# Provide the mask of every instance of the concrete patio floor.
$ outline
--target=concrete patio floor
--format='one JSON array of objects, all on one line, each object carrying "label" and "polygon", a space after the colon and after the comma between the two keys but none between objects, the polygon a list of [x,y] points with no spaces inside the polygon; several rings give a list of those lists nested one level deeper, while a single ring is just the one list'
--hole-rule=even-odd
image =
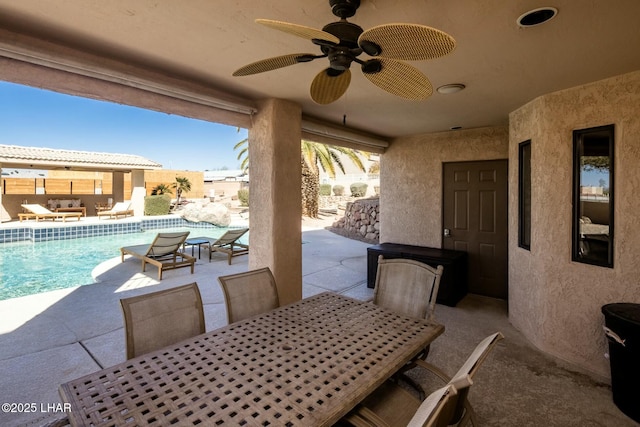
[{"label": "concrete patio floor", "polygon": [[[0,426],[42,425],[59,414],[48,407],[60,402],[58,386],[65,382],[125,360],[123,321],[118,299],[197,281],[203,298],[207,331],[226,325],[225,303],[216,277],[247,270],[247,257],[236,257],[230,267],[222,254],[209,263],[203,250],[203,258],[196,263],[195,274],[191,275],[188,269],[168,271],[160,283],[153,268],[141,274],[139,262],[131,259],[121,263],[117,256],[94,269],[95,284],[7,300],[0,302],[0,394],[2,403],[35,403],[38,411],[30,413],[0,412]],[[612,426],[636,425],[613,405],[610,387],[603,381],[536,350],[508,322],[506,302],[469,294],[457,307],[437,306],[435,318],[446,326],[445,334],[432,345],[430,360],[452,374],[479,340],[499,329],[507,336],[487,360],[477,376],[470,398],[483,425]],[[303,221],[303,298],[325,291],[334,291],[363,300],[371,299],[373,292],[366,285],[366,249],[369,244],[343,237],[322,228],[306,227]],[[430,382],[418,373],[412,373],[419,382]]]}]

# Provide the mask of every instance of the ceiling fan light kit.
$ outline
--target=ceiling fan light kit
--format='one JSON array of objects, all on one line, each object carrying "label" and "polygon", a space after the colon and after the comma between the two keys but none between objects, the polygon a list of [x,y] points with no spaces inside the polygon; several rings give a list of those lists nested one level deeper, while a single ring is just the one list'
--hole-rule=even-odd
[{"label": "ceiling fan light kit", "polygon": [[[346,92],[351,80],[350,66],[354,62],[360,65],[363,75],[376,86],[394,95],[411,100],[422,100],[428,98],[433,92],[432,84],[420,70],[402,61],[427,60],[438,58],[448,54],[455,49],[455,39],[444,32],[427,26],[416,24],[384,24],[364,31],[360,26],[345,20],[355,15],[361,0],[329,0],[332,11],[340,20],[326,25],[320,30],[296,24],[265,19],[256,19],[259,24],[307,39],[320,48],[321,54],[298,53],[260,60],[242,67],[234,72],[233,76],[245,76],[273,70],[304,62],[309,62],[319,58],[327,58],[330,66],[319,73],[312,82],[310,92],[312,99],[319,104],[328,104],[337,100]],[[363,53],[372,57],[371,59],[359,59]]]}]

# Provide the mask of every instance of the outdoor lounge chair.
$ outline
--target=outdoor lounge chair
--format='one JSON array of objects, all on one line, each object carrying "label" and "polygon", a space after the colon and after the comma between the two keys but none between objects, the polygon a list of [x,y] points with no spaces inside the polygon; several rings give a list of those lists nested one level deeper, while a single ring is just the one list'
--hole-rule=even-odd
[{"label": "outdoor lounge chair", "polygon": [[173,288],[122,299],[120,301],[124,318],[126,338],[126,354],[128,359],[153,351],[205,332],[205,322],[202,301],[197,283],[190,284]]},{"label": "outdoor lounge chair", "polygon": [[142,271],[145,271],[147,262],[158,267],[158,280],[162,280],[163,271],[166,270],[190,266],[192,275],[194,272],[194,266],[197,259],[179,251],[184,242],[189,234],[188,232],[159,233],[150,245],[140,245],[125,247],[121,247],[121,261],[124,262],[124,257],[126,253],[142,260]]},{"label": "outdoor lounge chair", "polygon": [[223,291],[227,314],[227,319],[229,324],[242,320],[247,318],[280,307],[277,287],[273,276],[269,268],[264,268],[236,274],[217,277],[220,283]]},{"label": "outdoor lounge chair", "polygon": [[21,223],[24,219],[31,219],[35,217],[36,221],[50,219],[54,221],[57,219],[62,219],[65,223],[67,218],[75,218],[79,221],[82,215],[82,212],[53,212],[46,208],[38,204],[22,204],[21,206],[27,210],[31,213],[19,213],[19,219]]},{"label": "outdoor lounge chair", "polygon": [[241,229],[231,229],[224,233],[221,237],[214,241],[210,240],[209,249],[209,260],[211,260],[212,253],[217,251],[226,253],[228,256],[228,264],[231,265],[232,257],[233,257],[249,253],[249,246],[236,241],[250,229],[246,228],[243,228]]},{"label": "outdoor lounge chair", "polygon": [[126,217],[130,215],[133,216],[134,212],[132,209],[130,209],[131,202],[118,202],[109,210],[102,211],[97,213],[98,218],[106,216],[113,218],[118,219],[119,216]]}]

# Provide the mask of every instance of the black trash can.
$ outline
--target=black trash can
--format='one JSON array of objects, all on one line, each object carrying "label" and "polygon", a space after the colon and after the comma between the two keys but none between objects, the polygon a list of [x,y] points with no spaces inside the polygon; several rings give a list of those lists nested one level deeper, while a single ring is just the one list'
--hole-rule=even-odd
[{"label": "black trash can", "polygon": [[640,304],[630,303],[614,303],[602,306],[602,312],[605,317],[605,332],[608,337],[613,401],[620,410],[635,421],[640,422]]}]

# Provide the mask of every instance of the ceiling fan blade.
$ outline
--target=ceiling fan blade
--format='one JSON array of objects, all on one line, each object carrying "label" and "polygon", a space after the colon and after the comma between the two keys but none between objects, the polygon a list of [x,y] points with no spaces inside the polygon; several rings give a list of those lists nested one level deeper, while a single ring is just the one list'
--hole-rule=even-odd
[{"label": "ceiling fan blade", "polygon": [[340,44],[340,39],[337,37],[327,32],[309,27],[285,22],[265,19],[256,19],[255,22],[266,26],[275,29],[300,37],[305,38],[310,40],[317,39],[331,42],[336,44]]},{"label": "ceiling fan blade", "polygon": [[338,71],[328,68],[318,73],[311,84],[310,93],[312,98],[316,103],[324,105],[334,102],[344,94],[349,86],[351,78],[351,73],[349,69],[342,71]]},{"label": "ceiling fan blade", "polygon": [[415,24],[385,24],[365,30],[359,37],[358,42],[365,52],[372,56],[402,60],[425,60],[437,58],[451,53],[456,45],[455,39],[443,31],[427,26]]},{"label": "ceiling fan blade", "polygon": [[308,62],[318,57],[317,55],[305,53],[299,53],[297,54],[292,54],[269,58],[252,63],[244,66],[235,71],[232,75],[235,76],[243,76],[255,74],[273,70],[296,64],[302,62]]},{"label": "ceiling fan blade", "polygon": [[406,63],[391,59],[379,58],[375,58],[371,61],[380,61],[380,71],[371,73],[363,71],[364,76],[374,84],[384,90],[397,96],[412,100],[423,100],[432,95],[433,91],[432,85],[425,75],[416,68]]}]

